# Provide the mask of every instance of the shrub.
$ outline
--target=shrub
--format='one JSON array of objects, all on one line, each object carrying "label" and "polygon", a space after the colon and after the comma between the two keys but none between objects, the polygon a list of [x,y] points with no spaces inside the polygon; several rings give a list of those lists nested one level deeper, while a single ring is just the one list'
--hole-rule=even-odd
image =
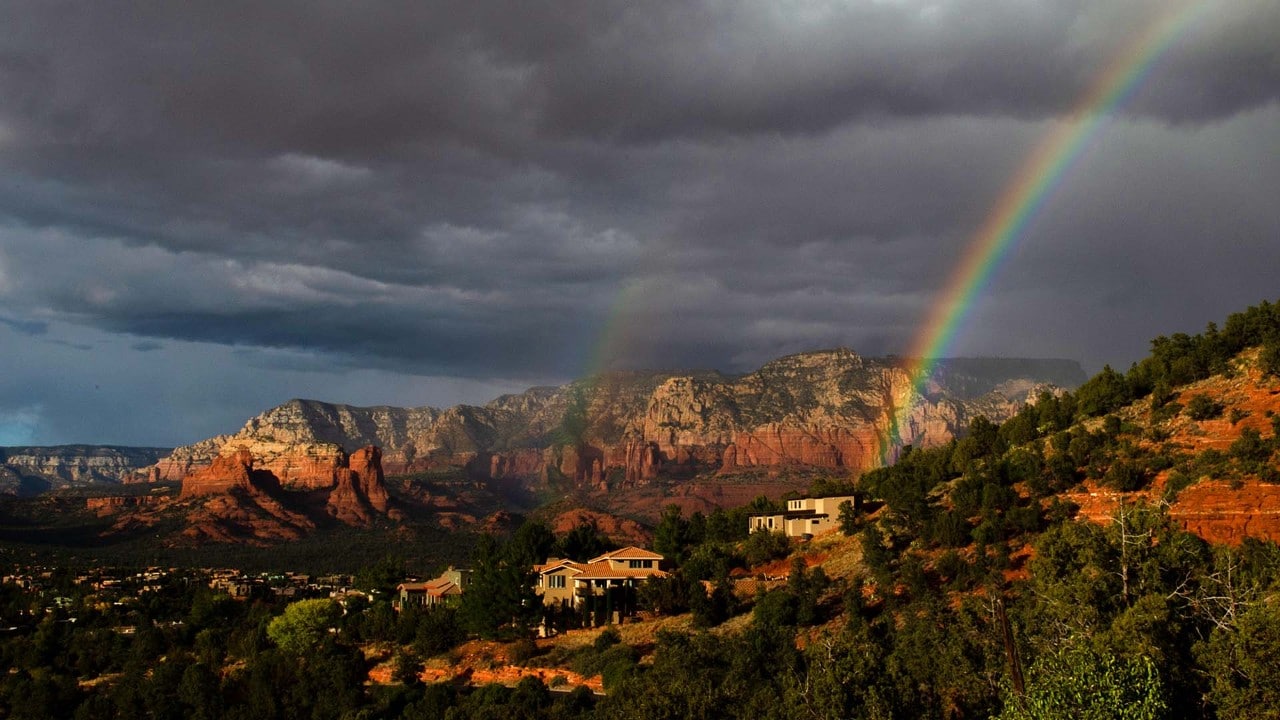
[{"label": "shrub", "polygon": [[597,636],[593,642],[593,647],[598,651],[603,651],[614,645],[616,645],[622,641],[621,635],[616,628],[610,627],[604,630]]},{"label": "shrub", "polygon": [[1110,465],[1102,479],[1111,487],[1121,492],[1132,492],[1143,487],[1147,482],[1147,475],[1143,470],[1141,466],[1131,460],[1117,460]]},{"label": "shrub", "polygon": [[1180,470],[1172,470],[1169,475],[1166,482],[1166,487],[1164,498],[1167,502],[1175,502],[1181,491],[1195,483],[1197,480],[1187,473]]},{"label": "shrub", "polygon": [[970,543],[970,527],[968,521],[955,510],[943,512],[936,516],[930,524],[933,538],[936,542],[945,547],[962,547]]},{"label": "shrub", "polygon": [[1160,423],[1166,421],[1178,415],[1184,409],[1184,405],[1178,402],[1170,402],[1152,411],[1152,423]]},{"label": "shrub", "polygon": [[1270,444],[1262,440],[1260,433],[1252,428],[1245,428],[1238,439],[1233,442],[1229,449],[1229,454],[1245,466],[1250,466],[1267,460],[1271,454]]},{"label": "shrub", "polygon": [[1193,459],[1190,467],[1191,473],[1197,479],[1207,476],[1212,477],[1220,477],[1228,475],[1228,458],[1226,454],[1216,449],[1210,448],[1203,451]]},{"label": "shrub", "polygon": [[786,556],[790,550],[789,541],[785,534],[778,532],[757,531],[752,533],[744,544],[744,551],[746,560],[749,565],[757,565]]},{"label": "shrub", "polygon": [[511,644],[509,648],[509,654],[512,663],[517,665],[525,663],[537,655],[539,650],[537,644],[531,639],[527,638],[523,638]]},{"label": "shrub", "polygon": [[1197,421],[1215,418],[1220,416],[1224,409],[1223,405],[1213,400],[1206,395],[1202,394],[1198,394],[1190,398],[1186,406],[1187,413],[1190,418]]},{"label": "shrub", "polygon": [[1022,532],[1035,532],[1040,529],[1041,521],[1041,515],[1038,506],[1033,504],[1026,506],[1013,508],[1006,513],[1006,522],[1013,528]]},{"label": "shrub", "polygon": [[1280,340],[1273,335],[1264,345],[1259,358],[1259,366],[1264,375],[1276,377],[1280,377]]},{"label": "shrub", "polygon": [[946,580],[950,586],[959,586],[965,584],[971,574],[971,567],[955,550],[947,550],[939,556],[935,562],[935,570],[940,577]]}]

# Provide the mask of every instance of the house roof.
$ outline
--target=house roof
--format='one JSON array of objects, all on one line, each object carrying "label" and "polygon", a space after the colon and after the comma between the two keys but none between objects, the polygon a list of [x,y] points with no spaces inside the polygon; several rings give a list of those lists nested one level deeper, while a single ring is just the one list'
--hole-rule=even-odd
[{"label": "house roof", "polygon": [[436,597],[441,597],[447,595],[461,594],[461,588],[450,580],[439,578],[424,584],[427,594]]},{"label": "house roof", "polygon": [[624,579],[633,578],[664,577],[668,574],[655,568],[616,568],[607,561],[600,561],[586,564],[574,579]]},{"label": "house roof", "polygon": [[562,569],[579,570],[585,567],[585,564],[566,559],[557,559],[552,562],[534,566],[534,571],[543,574],[554,572]]},{"label": "house roof", "polygon": [[407,582],[405,583],[401,583],[397,586],[397,590],[413,592],[421,592],[426,591],[428,583],[422,582]]},{"label": "house roof", "polygon": [[593,563],[605,560],[629,560],[634,559],[655,560],[660,561],[665,559],[663,555],[641,548],[633,546],[629,546],[617,550],[605,553],[595,558],[593,558],[588,562]]}]

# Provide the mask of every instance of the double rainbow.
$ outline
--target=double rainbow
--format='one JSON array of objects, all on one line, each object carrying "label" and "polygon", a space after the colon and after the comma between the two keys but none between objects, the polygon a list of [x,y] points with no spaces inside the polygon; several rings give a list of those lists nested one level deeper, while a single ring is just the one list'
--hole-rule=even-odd
[{"label": "double rainbow", "polygon": [[973,236],[958,266],[933,304],[926,321],[909,349],[911,384],[909,397],[892,413],[889,435],[881,449],[882,462],[887,465],[902,445],[904,421],[920,398],[940,359],[948,355],[973,306],[1011,250],[1113,114],[1134,95],[1169,49],[1184,35],[1208,3],[1202,2],[1174,3],[1108,63],[1066,117],[1054,123],[1053,129],[1036,147],[1001,194],[985,221]]}]

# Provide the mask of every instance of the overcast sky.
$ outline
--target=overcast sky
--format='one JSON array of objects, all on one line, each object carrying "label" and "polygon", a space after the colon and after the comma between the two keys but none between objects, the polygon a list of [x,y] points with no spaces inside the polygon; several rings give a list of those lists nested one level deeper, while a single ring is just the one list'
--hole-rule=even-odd
[{"label": "overcast sky", "polygon": [[[248,417],[295,396],[364,405],[484,403],[499,394],[611,367],[752,369],[779,354],[844,345],[868,356],[905,352],[973,234],[1021,162],[1113,58],[1171,6],[1170,0],[755,2],[302,2],[153,2],[2,0],[0,17],[0,445],[76,442],[171,446],[238,429]],[[1220,0],[1199,15],[1074,167],[973,307],[954,354],[1076,358],[1090,371],[1139,359],[1154,335],[1190,331],[1280,293],[1280,7],[1272,0]]]}]

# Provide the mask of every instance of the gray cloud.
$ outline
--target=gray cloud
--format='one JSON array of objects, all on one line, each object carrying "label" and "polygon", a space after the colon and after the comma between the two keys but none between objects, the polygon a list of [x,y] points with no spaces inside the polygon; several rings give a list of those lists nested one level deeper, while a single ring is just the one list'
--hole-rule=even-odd
[{"label": "gray cloud", "polygon": [[19,333],[29,336],[39,336],[48,333],[48,322],[25,320],[20,320],[4,317],[0,317],[0,323]]},{"label": "gray cloud", "polygon": [[[330,400],[344,386],[355,403],[427,377],[446,390],[415,397],[483,401],[488,390],[569,377],[600,367],[750,367],[781,353],[846,343],[867,354],[904,352],[983,219],[1022,162],[1114,58],[1176,6],[1162,1],[970,2],[635,4],[597,1],[562,3],[385,3],[365,7],[321,3],[8,3],[0,12],[0,327],[21,345],[25,380],[0,378],[0,416],[53,437],[90,440],[94,412],[73,423],[70,402],[45,401],[42,354],[66,351],[59,371],[86,378],[96,373],[72,346],[88,347],[139,384],[184,362],[198,376],[262,390],[263,378]],[[1280,162],[1280,6],[1263,0],[1221,0],[1199,10],[1032,222],[974,308],[954,352],[1078,357],[1093,367],[1135,359],[1157,332],[1188,331],[1275,293]],[[246,392],[229,396],[136,394],[188,409],[211,401],[245,417],[272,402],[275,393]],[[116,407],[138,408],[123,391]]]}]

